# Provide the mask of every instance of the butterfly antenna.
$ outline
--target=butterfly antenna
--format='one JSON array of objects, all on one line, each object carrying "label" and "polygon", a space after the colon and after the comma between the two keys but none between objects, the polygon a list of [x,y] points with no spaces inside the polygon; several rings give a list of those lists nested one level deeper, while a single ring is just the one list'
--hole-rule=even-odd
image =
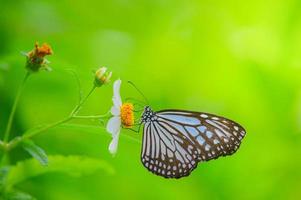
[{"label": "butterfly antenna", "polygon": [[139,90],[133,82],[129,81],[127,82],[134,87],[140,94],[144,99],[147,105],[148,104],[149,106],[149,102],[145,95]]}]

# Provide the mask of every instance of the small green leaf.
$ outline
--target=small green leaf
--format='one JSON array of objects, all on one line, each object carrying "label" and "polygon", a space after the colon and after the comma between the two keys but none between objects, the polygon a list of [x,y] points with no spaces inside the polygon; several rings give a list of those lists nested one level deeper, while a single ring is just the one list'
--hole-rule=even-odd
[{"label": "small green leaf", "polygon": [[28,53],[23,51],[22,51],[19,53],[23,56],[28,57]]},{"label": "small green leaf", "polygon": [[23,148],[34,158],[39,161],[41,165],[46,166],[48,165],[48,158],[45,152],[42,148],[38,146],[31,140],[24,140],[22,144]]},{"label": "small green leaf", "polygon": [[9,171],[9,167],[7,166],[3,166],[5,167],[1,167],[0,170],[0,194],[4,189],[4,188],[6,181]]},{"label": "small green leaf", "polygon": [[9,167],[7,166],[3,166],[5,167],[1,167],[0,170],[0,185],[4,183],[7,175],[9,171]]},{"label": "small green leaf", "polygon": [[68,175],[78,177],[95,173],[96,172],[102,170],[109,174],[113,174],[114,170],[111,165],[104,161],[92,158],[85,157],[81,156],[67,156],[57,155],[55,156],[48,156],[49,161],[49,165],[46,167],[41,166],[35,159],[29,159],[24,161],[18,162],[15,166],[11,166],[7,179],[7,186],[11,187],[21,182],[36,176],[42,175],[47,173],[54,172],[64,173]]},{"label": "small green leaf", "polygon": [[35,200],[37,199],[28,194],[20,191],[13,190],[13,191],[8,192],[5,196],[5,200]]}]

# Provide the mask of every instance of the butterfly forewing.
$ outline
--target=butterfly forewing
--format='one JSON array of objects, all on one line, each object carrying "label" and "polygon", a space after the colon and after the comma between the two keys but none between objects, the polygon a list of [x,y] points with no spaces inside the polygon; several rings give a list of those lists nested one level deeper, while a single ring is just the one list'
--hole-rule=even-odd
[{"label": "butterfly forewing", "polygon": [[231,120],[218,116],[212,114],[179,110],[163,110],[155,113],[148,107],[147,107],[142,117],[142,121],[144,124],[144,133],[141,160],[145,167],[155,174],[168,178],[178,178],[189,175],[191,171],[195,168],[200,161],[206,161],[217,158],[221,156],[231,155],[237,150],[240,145],[241,141],[245,134],[245,130],[237,123]]},{"label": "butterfly forewing", "polygon": [[174,110],[166,110],[157,112],[158,120],[163,121],[172,125],[176,128],[182,133],[189,136],[194,143],[201,151],[199,159],[202,160],[208,160],[219,157],[221,155],[230,155],[234,153],[238,148],[245,134],[245,129],[237,123],[231,120],[215,115],[207,113],[198,112],[194,112]]}]

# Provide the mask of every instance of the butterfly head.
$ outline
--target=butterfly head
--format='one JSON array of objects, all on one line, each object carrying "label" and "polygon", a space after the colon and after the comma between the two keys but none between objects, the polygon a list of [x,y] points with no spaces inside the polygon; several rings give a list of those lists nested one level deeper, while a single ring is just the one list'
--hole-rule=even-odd
[{"label": "butterfly head", "polygon": [[154,111],[148,106],[145,106],[144,111],[141,118],[141,122],[143,123],[152,121],[156,120],[156,116]]}]

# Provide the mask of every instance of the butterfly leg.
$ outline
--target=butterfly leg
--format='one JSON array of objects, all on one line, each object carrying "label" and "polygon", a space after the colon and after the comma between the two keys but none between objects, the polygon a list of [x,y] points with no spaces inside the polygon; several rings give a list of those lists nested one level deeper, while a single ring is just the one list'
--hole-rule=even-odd
[{"label": "butterfly leg", "polygon": [[138,133],[140,132],[141,124],[141,123],[135,125],[139,125],[138,130],[132,129],[134,128],[128,128],[124,127],[122,128],[127,129],[135,132]]},{"label": "butterfly leg", "polygon": [[[144,108],[136,110],[134,108],[134,112],[140,112],[144,111]],[[134,103],[134,105],[135,105],[135,104]]]}]

